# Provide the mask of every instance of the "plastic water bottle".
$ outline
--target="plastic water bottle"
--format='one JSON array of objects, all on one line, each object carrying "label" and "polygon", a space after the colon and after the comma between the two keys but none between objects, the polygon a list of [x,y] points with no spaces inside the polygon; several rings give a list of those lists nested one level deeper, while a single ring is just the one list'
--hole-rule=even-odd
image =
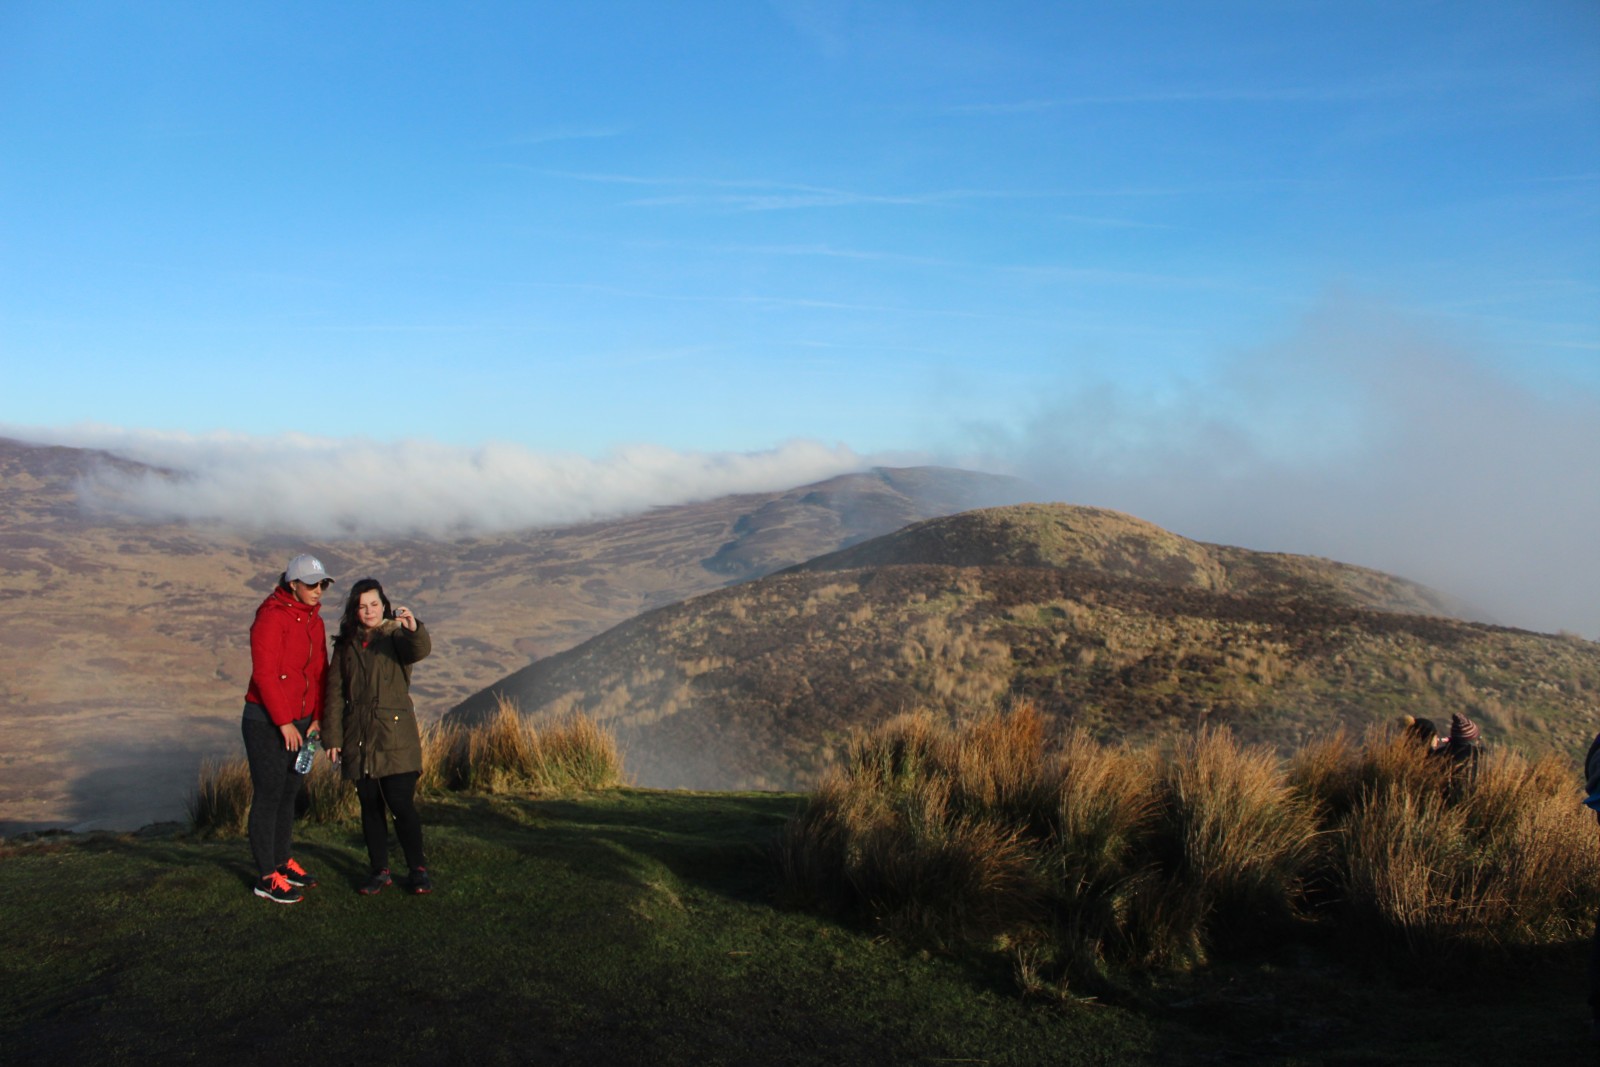
[{"label": "plastic water bottle", "polygon": [[298,753],[294,766],[295,771],[300,774],[307,774],[313,766],[316,752],[320,749],[320,735],[316,732],[311,732],[305,739],[301,748]]}]

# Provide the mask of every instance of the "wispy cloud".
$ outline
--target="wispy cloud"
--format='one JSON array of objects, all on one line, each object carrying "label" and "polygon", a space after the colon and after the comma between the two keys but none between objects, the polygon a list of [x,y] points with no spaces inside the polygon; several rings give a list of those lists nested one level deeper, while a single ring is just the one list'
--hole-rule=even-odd
[{"label": "wispy cloud", "polygon": [[646,444],[620,448],[600,457],[536,452],[506,443],[464,448],[421,439],[386,442],[293,435],[266,437],[231,434],[194,435],[94,426],[59,429],[8,427],[5,434],[36,442],[98,448],[158,468],[134,474],[106,466],[79,485],[80,501],[92,510],[152,521],[190,520],[241,529],[327,537],[376,535],[443,536],[569,524],[737,493],[785,489],[871,466],[871,459],[844,447],[797,439],[769,450],[742,453],[684,452]]},{"label": "wispy cloud", "polygon": [[1057,221],[1092,227],[1112,229],[1133,229],[1164,230],[1173,229],[1171,225],[1167,224],[1117,217],[1068,214],[1058,214],[1051,217]]},{"label": "wispy cloud", "polygon": [[555,170],[539,167],[538,172],[548,176],[589,183],[645,187],[667,190],[653,196],[638,197],[624,202],[626,206],[643,207],[687,206],[712,208],[725,211],[752,212],[831,207],[872,206],[926,206],[980,200],[1048,199],[1080,194],[1055,190],[983,189],[961,188],[898,193],[874,192],[771,179],[732,179],[685,176],[653,176]]},{"label": "wispy cloud", "polygon": [[905,196],[870,194],[823,188],[807,189],[798,187],[791,191],[775,191],[763,193],[684,193],[638,198],[624,202],[627,207],[698,207],[737,212],[758,212],[875,205],[928,205],[946,198],[936,194]]},{"label": "wispy cloud", "polygon": [[[1244,290],[1251,287],[1214,275],[1186,275],[1045,263],[1035,264],[1015,264],[960,260],[881,251],[842,248],[826,245],[727,245],[708,249],[720,253],[802,258],[809,257],[873,263],[886,263],[998,275],[1010,275],[1037,281],[1131,287],[1141,287]],[[857,305],[847,305],[862,310],[911,310]],[[745,300],[763,300],[768,298],[741,297]]]},{"label": "wispy cloud", "polygon": [[1522,180],[1531,184],[1593,184],[1600,181],[1600,172],[1583,173],[1526,178]]},{"label": "wispy cloud", "polygon": [[1220,276],[1165,274],[1156,272],[1119,270],[1104,268],[1045,264],[1041,265],[1021,265],[999,268],[1011,273],[1040,280],[1085,285],[1144,288],[1226,290],[1236,291],[1246,288],[1239,283]]},{"label": "wispy cloud", "polygon": [[1233,104],[1289,105],[1294,104],[1330,104],[1375,101],[1405,97],[1434,97],[1465,84],[1459,71],[1420,71],[1389,77],[1324,85],[1196,86],[1109,93],[1074,94],[1009,101],[981,102],[952,106],[946,110],[953,114],[1025,114],[1072,108],[1121,106]]},{"label": "wispy cloud", "polygon": [[[866,206],[923,207],[985,202],[1170,199],[1189,196],[1255,192],[1274,189],[1314,189],[1331,184],[1327,180],[1265,176],[1239,180],[1176,185],[1149,183],[1051,188],[954,188],[901,192],[862,191],[808,183],[768,179],[732,179],[685,176],[659,176],[571,171],[508,163],[511,167],[545,176],[593,184],[628,186],[663,190],[655,195],[633,197],[622,204],[635,207],[704,207],[728,212],[790,210],[809,208]],[[1068,213],[1050,216],[1057,221],[1104,227],[1168,229],[1166,224],[1099,214]]]},{"label": "wispy cloud", "polygon": [[533,146],[566,141],[601,140],[622,136],[626,132],[623,128],[609,127],[559,127],[551,129],[518,135],[507,139],[504,143],[510,146]]},{"label": "wispy cloud", "polygon": [[1294,89],[1248,91],[1242,90],[1199,90],[1036,98],[1022,100],[954,105],[947,110],[952,114],[993,115],[1038,113],[1065,109],[1115,105],[1141,105],[1219,103],[1279,103],[1318,99],[1327,100],[1327,96]]},{"label": "wispy cloud", "polygon": [[943,258],[882,251],[840,248],[824,244],[801,245],[730,245],[716,247],[714,251],[730,253],[803,258],[811,257],[941,267],[966,267],[972,265],[965,262]]}]

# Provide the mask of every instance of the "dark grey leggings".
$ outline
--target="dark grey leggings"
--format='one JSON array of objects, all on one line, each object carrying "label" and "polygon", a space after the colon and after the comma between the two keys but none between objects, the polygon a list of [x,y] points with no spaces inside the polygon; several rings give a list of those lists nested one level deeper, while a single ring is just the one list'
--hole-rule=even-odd
[{"label": "dark grey leggings", "polygon": [[[264,877],[282,865],[291,856],[291,836],[296,800],[305,780],[294,769],[295,754],[286,749],[280,729],[269,721],[262,721],[250,715],[248,711],[241,724],[253,791],[253,797],[248,819],[248,835],[254,861],[259,874]],[[307,719],[298,723],[303,735],[311,720]]]},{"label": "dark grey leggings", "polygon": [[375,778],[365,777],[357,780],[355,784],[360,804],[363,833],[369,856],[370,869],[375,872],[388,867],[388,839],[385,807],[393,816],[395,830],[410,870],[427,865],[424,854],[420,816],[414,804],[414,793],[420,772],[409,772]]}]

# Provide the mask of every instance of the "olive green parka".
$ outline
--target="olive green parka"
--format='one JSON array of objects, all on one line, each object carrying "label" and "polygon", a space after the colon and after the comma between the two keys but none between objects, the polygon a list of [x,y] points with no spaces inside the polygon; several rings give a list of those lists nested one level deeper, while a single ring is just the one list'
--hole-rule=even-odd
[{"label": "olive green parka", "polygon": [[422,767],[420,731],[409,689],[411,666],[431,653],[431,639],[420,619],[413,633],[393,620],[384,620],[362,643],[359,637],[335,648],[327,670],[321,733],[324,748],[339,748],[344,777],[351,780],[420,771]]}]

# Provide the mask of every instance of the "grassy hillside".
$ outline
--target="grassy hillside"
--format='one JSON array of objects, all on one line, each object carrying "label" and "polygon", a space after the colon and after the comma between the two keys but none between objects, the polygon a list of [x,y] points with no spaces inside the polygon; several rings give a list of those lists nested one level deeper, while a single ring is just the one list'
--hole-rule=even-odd
[{"label": "grassy hillside", "polygon": [[537,662],[462,705],[452,714],[469,719],[488,712],[498,691],[535,716],[584,710],[615,731],[640,784],[705,788],[792,788],[808,786],[840,759],[848,732],[916,706],[953,718],[1016,696],[1032,699],[1057,727],[1084,726],[1100,737],[1136,736],[1225,723],[1246,741],[1266,741],[1286,751],[1343,725],[1359,729],[1407,713],[1447,720],[1457,710],[1478,720],[1490,742],[1578,756],[1592,735],[1594,707],[1600,700],[1600,644],[1417,613],[1431,594],[1403,580],[1320,560],[1198,545],[1114,512],[1027,505],[925,523],[786,572],[648,613],[561,655]]},{"label": "grassy hillside", "polygon": [[1556,952],[1506,973],[1390,976],[1313,944],[1283,944],[1270,954],[1156,981],[1121,1003],[1020,1000],[1012,974],[953,957],[902,949],[866,932],[774,906],[769,846],[798,801],[791,796],[673,794],[628,790],[568,799],[456,796],[425,803],[438,894],[360,898],[352,889],[365,864],[354,825],[305,828],[300,854],[324,882],[296,907],[273,906],[250,896],[244,842],[105,835],[0,844],[0,1047],[8,1064],[200,1062],[663,1064],[1167,1064],[1460,1063],[1467,1053],[1500,1064],[1578,1062],[1584,1050],[1580,952]]}]

